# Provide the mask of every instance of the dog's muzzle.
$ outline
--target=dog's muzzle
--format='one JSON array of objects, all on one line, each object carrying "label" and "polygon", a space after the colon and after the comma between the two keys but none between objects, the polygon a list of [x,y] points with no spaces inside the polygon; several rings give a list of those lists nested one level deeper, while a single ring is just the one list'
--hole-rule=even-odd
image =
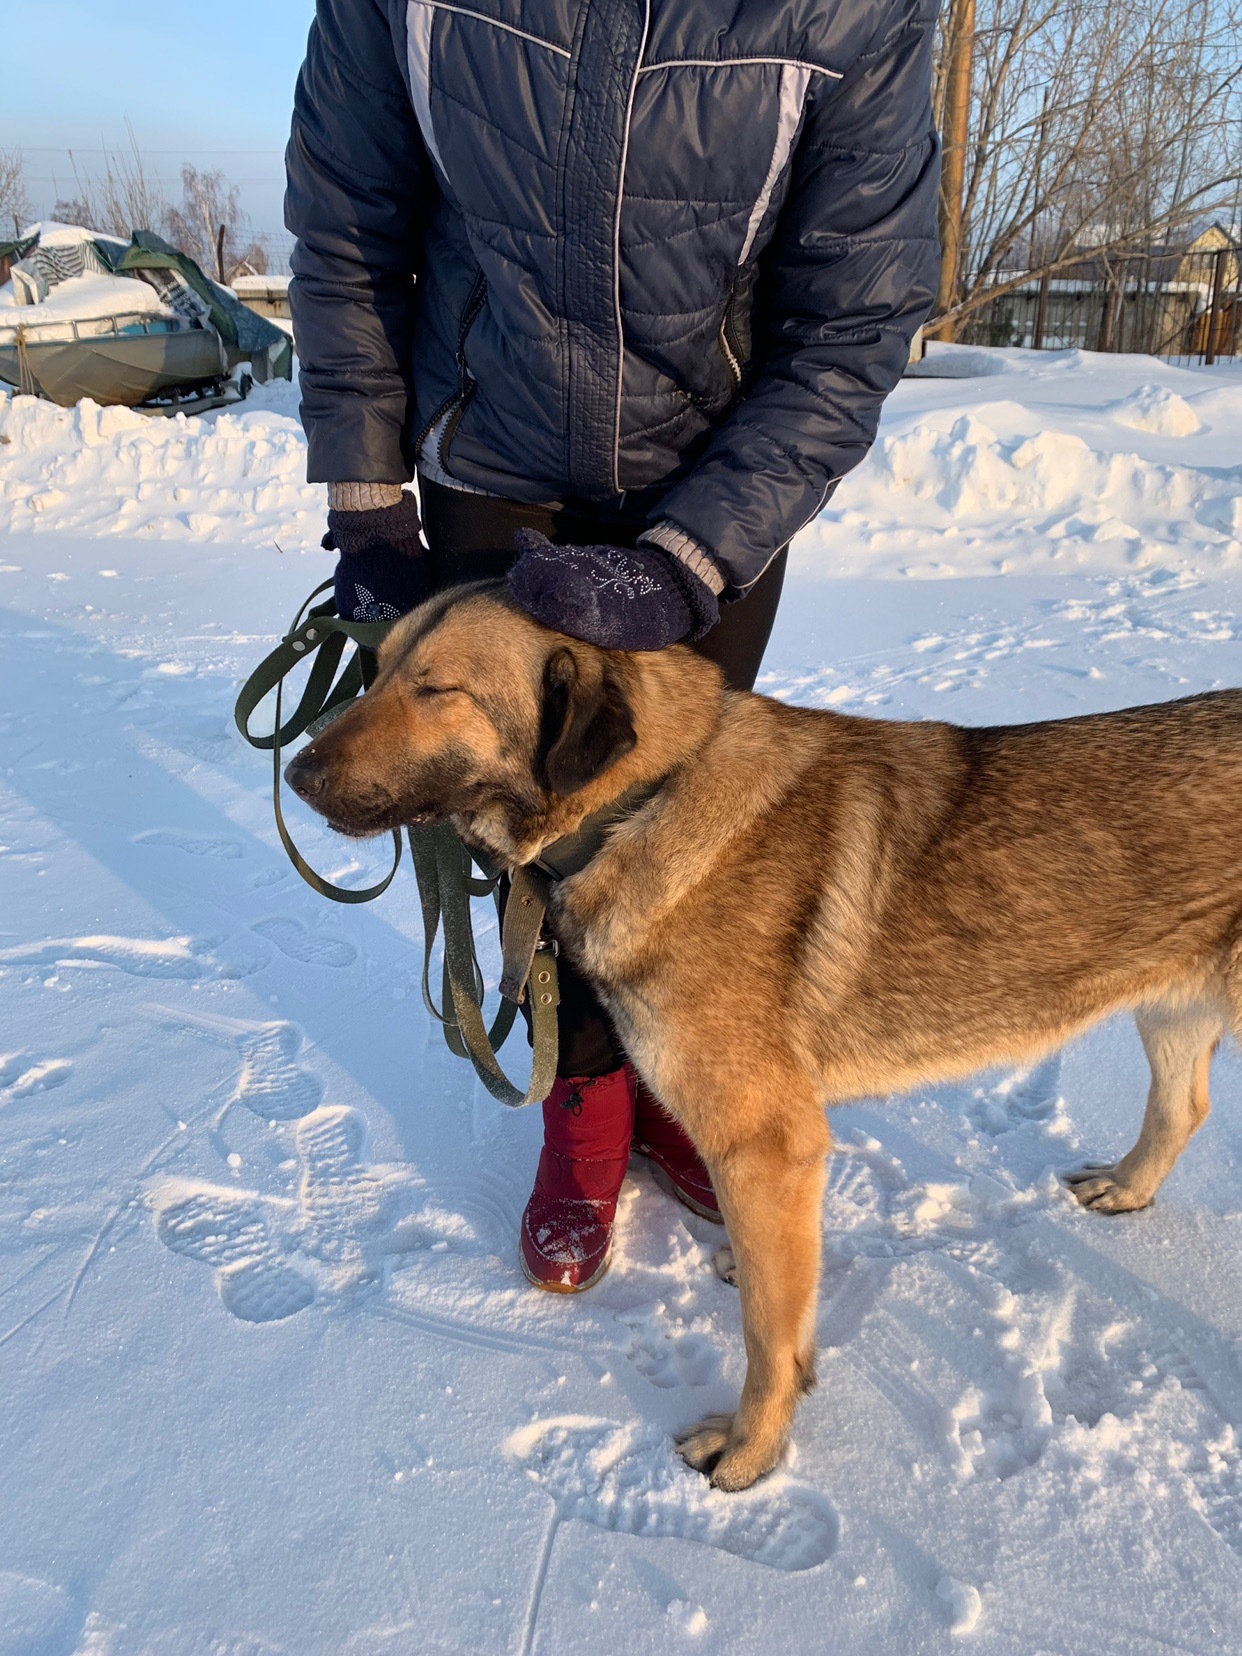
[{"label": "dog's muzzle", "polygon": [[309,746],[291,760],[284,770],[285,781],[294,792],[324,818],[330,828],[348,837],[367,838],[408,825],[420,825],[443,820],[444,812],[433,805],[417,799],[407,800],[377,789],[343,793],[332,784],[333,767],[330,761]]}]

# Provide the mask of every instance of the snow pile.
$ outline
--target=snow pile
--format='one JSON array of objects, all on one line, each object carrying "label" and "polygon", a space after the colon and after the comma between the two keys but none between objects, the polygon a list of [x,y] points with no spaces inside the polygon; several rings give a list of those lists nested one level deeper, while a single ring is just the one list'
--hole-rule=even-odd
[{"label": "snow pile", "polygon": [[37,327],[45,323],[69,320],[84,320],[123,315],[146,314],[170,317],[175,314],[166,307],[153,287],[132,278],[93,273],[69,278],[51,289],[47,297],[34,307],[19,303],[12,281],[0,286],[0,328],[23,325]]},{"label": "snow pile", "polygon": [[[1237,433],[1242,427],[1242,372],[1169,368],[1148,358],[1111,358],[1080,352],[1042,354],[1006,350],[990,354],[989,394],[1003,374],[1011,395],[981,397],[978,382],[906,381],[890,401],[872,455],[843,481],[829,507],[794,545],[800,568],[826,573],[930,577],[1081,569],[1098,570],[1234,568],[1242,558],[1242,466],[1238,465]],[[1134,446],[1136,436],[1166,440]],[[971,360],[965,350],[942,361]]]},{"label": "snow pile", "polygon": [[1107,410],[1116,421],[1133,429],[1167,437],[1185,437],[1197,434],[1202,428],[1202,423],[1192,407],[1183,397],[1159,385],[1145,384]]},{"label": "snow pile", "polygon": [[[872,532],[868,555],[885,549],[884,521],[905,526],[913,499],[926,507],[922,535],[937,539],[945,573],[976,573],[983,531],[989,531],[984,558],[996,572],[1046,563],[1099,568],[1143,567],[1157,560],[1185,567],[1204,559],[1228,568],[1242,557],[1239,531],[1242,478],[1210,478],[1198,469],[1101,449],[1070,430],[1024,430],[1032,423],[1018,404],[983,404],[977,413],[924,418],[900,434],[884,438],[851,489],[840,521],[852,527],[861,517]],[[831,512],[818,525],[826,541]],[[1237,417],[1242,423],[1242,388],[1238,388]]]},{"label": "snow pile", "polygon": [[[103,409],[89,400],[67,410],[33,397],[0,397],[0,533],[74,529],[95,535],[221,542],[296,550],[317,547],[325,526],[326,490],[305,482],[306,452],[304,436],[296,416],[296,388],[278,381],[255,391],[240,412],[203,416],[154,417],[121,407]],[[126,284],[145,293],[153,292],[142,283]]]},{"label": "snow pile", "polygon": [[[805,573],[895,578],[1049,571],[1232,568],[1242,560],[1242,473],[1235,436],[1242,427],[1242,372],[1177,369],[1146,358],[1109,358],[1084,352],[946,351],[932,360],[949,363],[985,358],[989,392],[1003,380],[1009,395],[979,399],[979,380],[906,380],[889,402],[873,454],[841,484],[827,510],[795,541],[795,563]],[[296,417],[297,389],[278,384],[255,392],[242,412],[158,421],[126,410],[60,409],[26,398],[0,400],[0,531],[24,533],[55,529],[312,550],[322,534],[324,491],[304,483],[305,441]]]}]

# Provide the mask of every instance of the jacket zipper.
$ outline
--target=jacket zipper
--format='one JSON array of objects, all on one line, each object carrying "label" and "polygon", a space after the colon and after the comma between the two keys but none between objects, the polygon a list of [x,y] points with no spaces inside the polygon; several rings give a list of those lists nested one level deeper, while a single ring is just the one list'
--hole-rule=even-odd
[{"label": "jacket zipper", "polygon": [[740,390],[743,376],[739,355],[739,346],[733,326],[733,308],[736,295],[735,291],[730,294],[722,321],[719,337],[720,348],[733,383],[733,396]]},{"label": "jacket zipper", "polygon": [[459,374],[459,387],[438,406],[419,434],[415,446],[415,455],[420,454],[427,439],[439,427],[435,458],[438,465],[444,470],[443,458],[448,443],[455,432],[466,407],[476,388],[476,383],[465,359],[466,339],[486,300],[487,285],[485,276],[481,270],[474,280],[459,320],[455,358]]},{"label": "jacket zipper", "polygon": [[446,462],[447,451],[468,405],[475,392],[477,383],[468,365],[465,354],[466,339],[486,300],[487,282],[481,270],[476,278],[464,307],[459,325],[456,355],[460,383],[455,407],[442,424],[436,454],[437,465],[450,476]]}]

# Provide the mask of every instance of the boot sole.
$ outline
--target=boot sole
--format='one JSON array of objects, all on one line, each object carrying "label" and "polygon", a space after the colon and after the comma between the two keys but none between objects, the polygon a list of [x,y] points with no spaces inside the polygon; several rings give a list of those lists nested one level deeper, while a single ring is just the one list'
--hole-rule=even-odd
[{"label": "boot sole", "polygon": [[634,1147],[634,1153],[644,1156],[657,1185],[689,1210],[708,1221],[720,1225],[724,1225],[724,1218],[718,1209],[710,1209],[682,1190],[664,1168],[652,1157],[638,1147]]},{"label": "boot sole", "polygon": [[597,1284],[606,1273],[610,1266],[612,1249],[611,1243],[601,1263],[589,1279],[576,1285],[545,1281],[533,1275],[520,1247],[518,1257],[523,1273],[529,1283],[540,1290],[560,1294],[570,1295],[585,1292]]}]

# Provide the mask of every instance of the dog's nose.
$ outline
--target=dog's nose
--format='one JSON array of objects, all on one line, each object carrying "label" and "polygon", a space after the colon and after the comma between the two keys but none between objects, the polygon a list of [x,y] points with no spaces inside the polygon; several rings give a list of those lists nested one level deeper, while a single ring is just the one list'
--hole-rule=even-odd
[{"label": "dog's nose", "polygon": [[317,757],[308,749],[294,757],[286,767],[284,774],[287,784],[304,800],[313,801],[324,786],[324,770]]}]

